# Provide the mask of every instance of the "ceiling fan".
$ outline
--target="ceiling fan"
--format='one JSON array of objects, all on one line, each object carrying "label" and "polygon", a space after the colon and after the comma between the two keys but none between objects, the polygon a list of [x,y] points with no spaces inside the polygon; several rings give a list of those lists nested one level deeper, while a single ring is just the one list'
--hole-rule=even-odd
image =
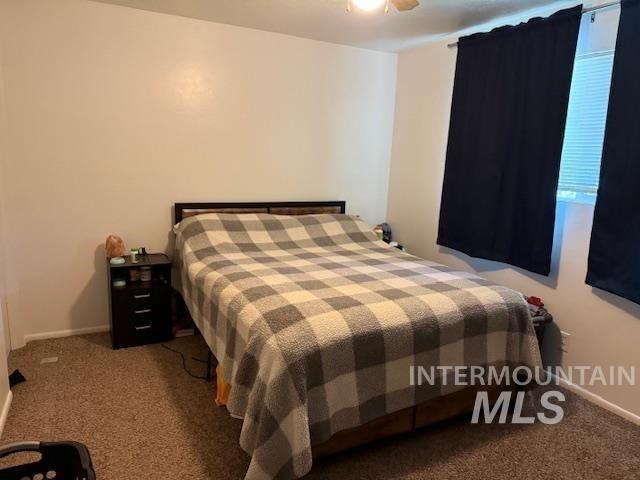
[{"label": "ceiling fan", "polygon": [[412,10],[420,4],[418,0],[347,0],[347,11],[351,13],[352,5],[359,9],[367,11],[372,11],[384,6],[385,13],[388,13],[389,9],[389,5],[391,2],[398,11],[405,11]]}]

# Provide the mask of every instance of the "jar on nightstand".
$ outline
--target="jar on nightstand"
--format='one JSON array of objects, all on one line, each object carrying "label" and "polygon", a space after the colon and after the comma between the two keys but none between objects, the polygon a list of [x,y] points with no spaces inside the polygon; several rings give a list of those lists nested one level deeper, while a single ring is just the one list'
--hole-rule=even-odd
[{"label": "jar on nightstand", "polygon": [[140,281],[144,282],[148,282],[151,281],[152,275],[151,268],[149,267],[141,267],[140,272]]}]

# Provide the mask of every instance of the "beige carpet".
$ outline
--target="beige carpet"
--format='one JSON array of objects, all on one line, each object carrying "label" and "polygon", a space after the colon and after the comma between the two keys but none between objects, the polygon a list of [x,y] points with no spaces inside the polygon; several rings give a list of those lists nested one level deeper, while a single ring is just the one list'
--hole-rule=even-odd
[{"label": "beige carpet", "polygon": [[[10,355],[10,368],[20,368],[28,381],[15,387],[13,403],[2,441],[74,439],[89,446],[99,480],[140,479],[241,479],[249,460],[236,444],[241,424],[213,403],[214,386],[188,376],[182,369],[180,356],[157,345],[114,351],[110,347],[108,335],[101,334],[34,342]],[[640,479],[640,428],[569,394],[565,420],[557,426],[470,425],[467,419],[455,420],[408,435],[370,445],[317,462],[308,479],[399,479]],[[189,359],[188,368],[196,374],[204,374],[204,365],[190,357],[206,358],[202,339],[190,337],[169,342],[172,347],[184,351]],[[58,363],[40,364],[41,358],[59,356]]]}]

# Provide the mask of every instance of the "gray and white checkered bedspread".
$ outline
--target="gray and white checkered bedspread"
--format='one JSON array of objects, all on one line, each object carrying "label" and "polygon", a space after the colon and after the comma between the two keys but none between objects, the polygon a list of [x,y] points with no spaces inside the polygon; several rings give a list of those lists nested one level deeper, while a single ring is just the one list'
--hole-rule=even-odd
[{"label": "gray and white checkered bedspread", "polygon": [[252,456],[246,479],[293,478],[305,475],[312,466],[311,446],[329,439],[334,433],[447,393],[450,386],[412,387],[409,381],[409,366],[524,364],[534,366],[539,365],[539,353],[526,305],[520,294],[476,276],[416,258],[377,240],[370,227],[355,217],[343,215],[276,216],[264,214],[207,214],[185,219],[176,228],[176,246],[180,264],[183,295],[193,317],[220,364],[224,378],[231,381],[231,393],[227,407],[232,415],[244,418],[239,445]]}]

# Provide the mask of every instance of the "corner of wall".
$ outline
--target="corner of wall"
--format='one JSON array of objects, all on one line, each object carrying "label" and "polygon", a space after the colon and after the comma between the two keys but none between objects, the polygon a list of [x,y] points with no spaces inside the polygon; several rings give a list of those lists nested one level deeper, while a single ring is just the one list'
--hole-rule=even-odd
[{"label": "corner of wall", "polygon": [[7,129],[6,106],[4,91],[4,79],[3,64],[2,45],[0,42],[0,352],[5,358],[10,349],[10,335],[8,321],[8,315],[6,299],[6,291],[5,272],[6,264],[5,259],[7,258],[6,251],[5,232],[7,231],[5,227],[5,207],[6,203],[5,199],[4,178],[5,163],[7,154]]},{"label": "corner of wall", "polygon": [[3,178],[4,163],[6,156],[6,113],[4,97],[4,80],[2,64],[2,44],[0,44],[0,402],[5,402],[0,415],[0,436],[7,418],[12,397],[12,393],[9,387],[8,376],[7,356],[10,348],[8,322],[6,311],[4,271],[5,267],[5,246],[4,237],[6,229],[4,227],[4,176]]}]

